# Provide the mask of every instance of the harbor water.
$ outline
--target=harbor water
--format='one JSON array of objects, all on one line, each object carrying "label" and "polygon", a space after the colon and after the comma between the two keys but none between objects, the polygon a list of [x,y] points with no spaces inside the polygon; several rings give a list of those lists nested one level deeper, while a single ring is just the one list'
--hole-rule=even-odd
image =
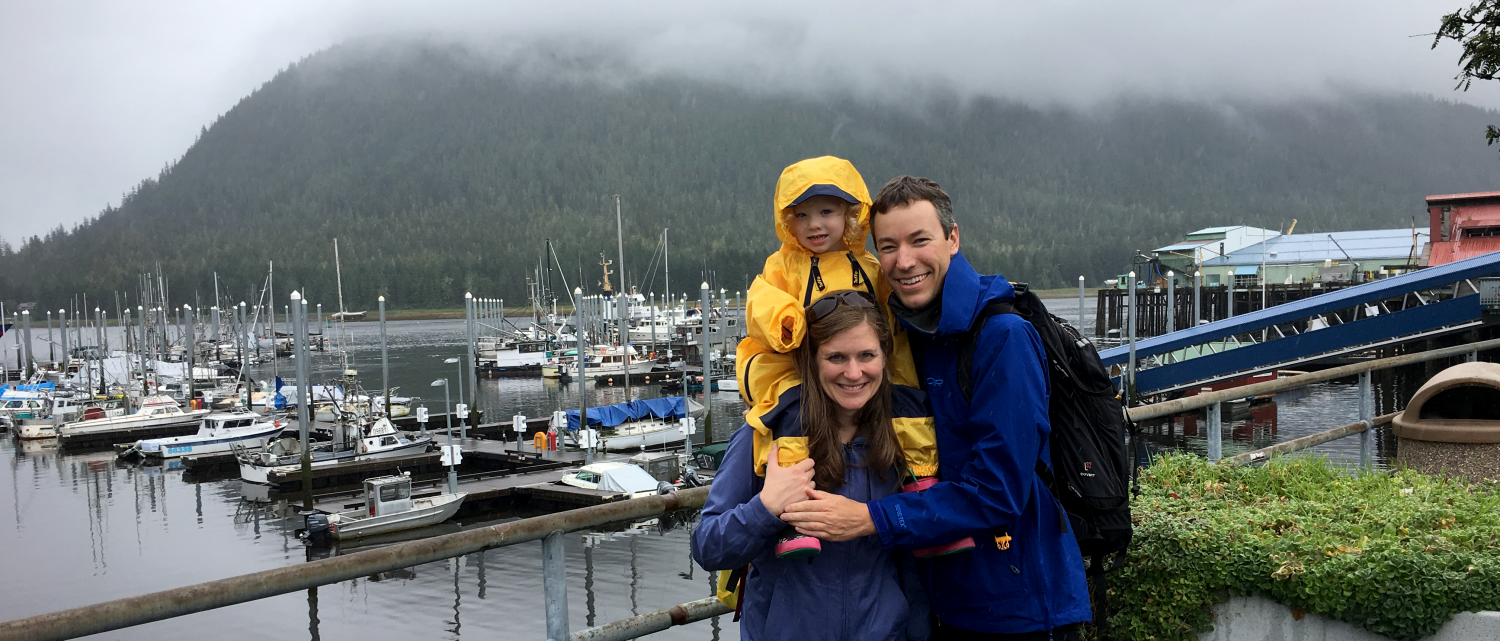
[{"label": "harbor water", "polygon": [[[61,452],[54,442],[8,440],[0,448],[0,621],[308,561],[310,554],[293,532],[301,523],[280,506],[243,501],[239,479],[197,482],[179,470],[116,461],[112,452]],[[223,639],[334,639],[545,638],[540,543],[529,543],[100,635],[112,639],[184,638],[207,635]],[[573,631],[712,595],[713,576],[693,564],[688,543],[692,523],[665,524],[652,521],[618,532],[573,533],[566,536],[570,620]],[[1243,416],[1226,413],[1223,429],[1226,456],[1352,422],[1358,415],[1353,383],[1321,384],[1250,406]],[[463,320],[389,322],[391,385],[438,413],[443,410],[442,388],[429,386],[440,377],[452,379],[455,404],[466,353]],[[526,378],[480,380],[478,401],[465,394],[492,422],[519,413],[534,417],[578,406],[577,387]],[[375,322],[347,323],[346,351],[367,390],[380,389],[379,325]],[[1201,417],[1183,416],[1145,428],[1153,449],[1205,450]],[[714,441],[724,441],[736,427],[743,407],[735,393],[708,393]],[[658,633],[660,639],[736,639],[738,627],[726,617]],[[1348,463],[1358,458],[1357,437],[1322,445],[1313,451]],[[318,382],[334,378],[342,365],[332,350],[314,357]],[[589,388],[589,405],[626,401],[624,388]],[[290,378],[290,361],[255,368],[256,379]],[[1382,413],[1410,393],[1387,387],[1377,392]],[[660,396],[656,386],[634,388],[638,398]],[[1377,452],[1383,465],[1392,447],[1383,436]],[[1047,301],[1057,314],[1068,318],[1064,300]],[[515,515],[445,527],[476,527]],[[324,329],[338,347],[338,327]]]}]

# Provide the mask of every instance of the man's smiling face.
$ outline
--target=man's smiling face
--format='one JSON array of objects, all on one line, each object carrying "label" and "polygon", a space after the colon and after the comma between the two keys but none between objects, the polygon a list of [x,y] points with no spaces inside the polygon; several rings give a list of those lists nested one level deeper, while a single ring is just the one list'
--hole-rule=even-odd
[{"label": "man's smiling face", "polygon": [[931,303],[939,295],[951,258],[959,251],[959,232],[956,225],[948,237],[943,234],[936,207],[928,200],[919,200],[896,206],[872,217],[873,234],[881,268],[890,282],[894,293],[904,306],[910,309],[920,309]]}]

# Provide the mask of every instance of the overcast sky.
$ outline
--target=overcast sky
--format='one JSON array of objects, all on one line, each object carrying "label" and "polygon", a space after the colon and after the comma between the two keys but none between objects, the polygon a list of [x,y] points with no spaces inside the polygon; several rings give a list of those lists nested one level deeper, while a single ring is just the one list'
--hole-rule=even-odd
[{"label": "overcast sky", "polygon": [[184,153],[200,129],[287,65],[321,49],[362,36],[455,38],[486,43],[501,51],[577,43],[618,53],[626,63],[647,73],[682,74],[812,93],[831,82],[873,97],[909,95],[923,87],[948,85],[964,93],[1007,97],[1035,104],[1090,108],[1123,95],[1215,101],[1280,101],[1346,95],[1351,90],[1415,92],[1500,108],[1500,82],[1462,93],[1453,92],[1457,47],[1429,48],[1439,16],[1464,2],[1339,0],[1303,1],[961,2],[762,0],[733,9],[699,1],[562,2],[348,0],[318,3],[305,0],[162,0],[113,2],[0,0],[0,236],[11,242],[89,217]]}]

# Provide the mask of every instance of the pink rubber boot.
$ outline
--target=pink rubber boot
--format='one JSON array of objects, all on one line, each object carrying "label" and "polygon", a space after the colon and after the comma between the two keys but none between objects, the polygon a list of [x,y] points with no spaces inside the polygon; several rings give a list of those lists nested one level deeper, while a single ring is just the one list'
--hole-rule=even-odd
[{"label": "pink rubber boot", "polygon": [[778,536],[775,552],[777,558],[786,559],[798,559],[818,555],[821,551],[821,543],[819,539],[797,533],[794,527],[787,526]]}]

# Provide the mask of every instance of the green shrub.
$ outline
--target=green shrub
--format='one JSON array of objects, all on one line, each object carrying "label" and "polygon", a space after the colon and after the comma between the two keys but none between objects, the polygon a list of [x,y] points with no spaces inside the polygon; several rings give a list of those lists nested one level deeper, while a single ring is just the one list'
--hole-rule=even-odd
[{"label": "green shrub", "polygon": [[1410,471],[1351,473],[1318,457],[1279,458],[1262,467],[1215,466],[1194,455],[1169,455],[1142,472],[1140,495],[1134,500],[1135,538],[1125,567],[1109,576],[1110,638],[1140,640],[1192,639],[1212,626],[1211,606],[1231,595],[1262,595],[1294,609],[1331,617],[1398,640],[1412,640],[1431,634],[1457,612],[1500,609],[1500,494],[1493,483],[1445,480]]}]

